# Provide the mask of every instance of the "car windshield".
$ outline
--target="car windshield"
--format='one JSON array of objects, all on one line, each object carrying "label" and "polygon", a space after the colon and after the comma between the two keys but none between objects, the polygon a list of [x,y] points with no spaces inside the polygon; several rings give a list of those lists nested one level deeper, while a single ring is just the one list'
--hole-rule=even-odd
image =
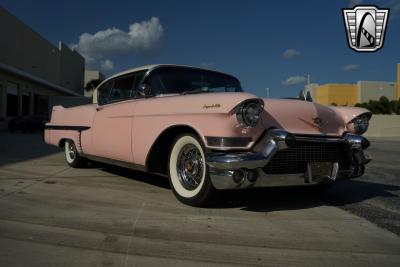
[{"label": "car windshield", "polygon": [[238,79],[232,76],[212,71],[200,69],[180,67],[162,67],[152,71],[152,72],[145,82],[151,86],[153,94],[172,94],[177,93],[181,94],[190,93],[215,92],[240,92],[242,91],[240,83]]}]

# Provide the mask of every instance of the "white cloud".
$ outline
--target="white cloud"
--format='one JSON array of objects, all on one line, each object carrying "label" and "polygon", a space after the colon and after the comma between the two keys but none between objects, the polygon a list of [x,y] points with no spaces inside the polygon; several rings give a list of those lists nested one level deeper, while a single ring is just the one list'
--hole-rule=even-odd
[{"label": "white cloud", "polygon": [[300,55],[300,52],[298,50],[294,49],[288,49],[283,52],[283,57],[287,59],[293,58],[294,57]]},{"label": "white cloud", "polygon": [[344,71],[353,71],[358,69],[361,67],[357,64],[349,64],[342,67],[343,72]]},{"label": "white cloud", "polygon": [[350,0],[348,5],[351,9],[352,8],[357,5],[361,5],[363,2],[363,0]]},{"label": "white cloud", "polygon": [[101,70],[106,72],[112,70],[114,66],[113,62],[111,60],[107,59],[103,61],[102,61],[100,65]]},{"label": "white cloud", "polygon": [[153,17],[149,20],[131,24],[127,32],[114,27],[99,31],[93,34],[89,33],[84,33],[80,36],[78,44],[72,44],[72,48],[76,50],[86,58],[86,64],[89,68],[104,67],[110,70],[113,66],[112,61],[108,58],[116,56],[131,54],[142,54],[149,55],[159,46],[163,33],[163,28],[158,18],[157,17]]},{"label": "white cloud", "polygon": [[304,76],[293,76],[286,79],[286,80],[281,83],[284,85],[289,86],[301,84],[306,82],[306,77]]}]

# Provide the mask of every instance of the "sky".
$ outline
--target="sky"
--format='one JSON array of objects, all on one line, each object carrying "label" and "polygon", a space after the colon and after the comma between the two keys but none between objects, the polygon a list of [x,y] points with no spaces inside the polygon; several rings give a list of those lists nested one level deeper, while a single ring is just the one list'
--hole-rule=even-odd
[{"label": "sky", "polygon": [[[153,63],[183,64],[210,68],[231,74],[240,79],[244,90],[264,97],[268,87],[270,97],[289,97],[297,95],[307,81],[305,77],[309,74],[312,82],[321,84],[328,83],[353,83],[363,80],[396,81],[396,64],[400,62],[400,0],[382,0],[378,1],[356,0],[258,1],[254,0],[244,1],[207,0],[123,1],[56,1],[0,0],[0,4],[38,33],[55,45],[61,40],[72,48],[77,50],[85,57],[87,68],[102,70],[107,76],[134,67]],[[358,53],[348,47],[342,12],[342,8],[352,7],[357,4],[374,5],[383,8],[391,8],[384,45],[381,50],[371,53]]]}]

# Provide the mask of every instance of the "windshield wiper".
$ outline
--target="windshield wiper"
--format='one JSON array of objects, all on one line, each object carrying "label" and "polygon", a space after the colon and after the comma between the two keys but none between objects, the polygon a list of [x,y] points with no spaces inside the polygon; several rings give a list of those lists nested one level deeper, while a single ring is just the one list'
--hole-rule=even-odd
[{"label": "windshield wiper", "polygon": [[185,91],[181,93],[182,95],[191,94],[195,94],[200,93],[209,92],[209,89],[207,88],[200,88],[202,89],[197,89],[193,90]]}]

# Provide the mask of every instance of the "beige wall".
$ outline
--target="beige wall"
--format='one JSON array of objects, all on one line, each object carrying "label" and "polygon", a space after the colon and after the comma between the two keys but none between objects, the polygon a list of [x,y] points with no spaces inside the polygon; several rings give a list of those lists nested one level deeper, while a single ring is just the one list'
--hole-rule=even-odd
[{"label": "beige wall", "polygon": [[86,84],[92,80],[101,79],[99,80],[104,80],[105,78],[104,74],[99,71],[95,70],[85,70],[84,83],[85,87],[86,85]]},{"label": "beige wall", "polygon": [[357,85],[359,89],[359,102],[367,102],[371,99],[377,100],[382,96],[386,96],[389,100],[393,100],[397,99],[397,96],[396,83],[392,82],[384,82],[364,81],[358,81]]},{"label": "beige wall", "polygon": [[[103,80],[105,79],[105,75],[99,71],[95,70],[85,70],[85,75],[84,84],[86,88],[87,83],[93,80],[97,80],[98,79]],[[93,93],[93,91],[86,91],[85,89],[84,94],[84,96],[88,97],[92,97]]]},{"label": "beige wall", "polygon": [[315,88],[315,95],[314,100],[318,103],[328,105],[334,103],[338,105],[343,105],[352,106],[357,103],[358,97],[358,87],[354,84],[325,84]]},{"label": "beige wall", "polygon": [[84,58],[76,52],[72,51],[66,46],[62,44],[57,48],[18,19],[0,6],[0,30],[1,34],[0,43],[0,62],[18,69],[55,84],[69,89],[78,93],[83,94],[84,65]]},{"label": "beige wall", "polygon": [[365,135],[367,136],[374,137],[386,137],[395,136],[400,138],[400,115],[373,115],[371,119],[369,128]]}]

